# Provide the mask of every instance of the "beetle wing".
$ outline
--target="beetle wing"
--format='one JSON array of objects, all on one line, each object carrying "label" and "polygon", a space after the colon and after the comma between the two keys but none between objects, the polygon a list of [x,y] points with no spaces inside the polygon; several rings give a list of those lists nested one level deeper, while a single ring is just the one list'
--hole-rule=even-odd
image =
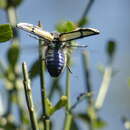
[{"label": "beetle wing", "polygon": [[61,42],[71,41],[72,40],[79,39],[85,37],[92,36],[90,35],[95,35],[100,33],[97,29],[91,28],[81,28],[74,30],[75,31],[65,33],[61,33],[59,39]]},{"label": "beetle wing", "polygon": [[23,30],[38,36],[39,37],[40,37],[47,40],[52,41],[54,38],[53,34],[52,36],[51,33],[48,32],[43,30],[39,27],[37,26],[32,25],[34,24],[24,23],[20,23],[16,25],[18,26],[17,27]]}]

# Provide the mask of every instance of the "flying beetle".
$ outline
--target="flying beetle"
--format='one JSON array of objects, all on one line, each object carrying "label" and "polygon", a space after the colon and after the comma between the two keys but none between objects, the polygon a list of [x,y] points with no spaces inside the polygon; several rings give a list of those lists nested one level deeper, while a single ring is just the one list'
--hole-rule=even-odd
[{"label": "flying beetle", "polygon": [[[33,34],[37,36],[39,38],[37,39],[42,39],[44,42],[45,47],[46,45],[45,56],[45,62],[47,69],[49,73],[52,77],[58,77],[64,69],[65,68],[67,59],[66,60],[65,48],[71,47],[70,42],[71,41],[73,40],[82,38],[98,34],[100,33],[97,29],[91,28],[78,28],[75,30],[70,32],[60,33],[56,32],[52,33],[46,31],[42,29],[38,26],[34,26],[33,24],[25,23],[21,23],[17,24],[17,27],[23,30]],[[82,45],[78,45],[75,47],[83,47]]]}]

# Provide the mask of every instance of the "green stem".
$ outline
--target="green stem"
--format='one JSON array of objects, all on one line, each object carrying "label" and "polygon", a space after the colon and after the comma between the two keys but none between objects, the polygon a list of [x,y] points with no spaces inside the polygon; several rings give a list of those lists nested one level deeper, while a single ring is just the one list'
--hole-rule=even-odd
[{"label": "green stem", "polygon": [[16,9],[14,7],[10,7],[8,8],[7,9],[7,17],[8,21],[12,27],[13,29],[13,36],[14,34],[13,39],[13,43],[19,43],[18,33],[16,29],[17,19],[16,13]]},{"label": "green stem", "polygon": [[78,21],[79,24],[82,19],[85,19],[89,12],[95,0],[89,0],[89,2],[88,2],[84,11],[81,17]]},{"label": "green stem", "polygon": [[85,9],[81,18],[82,19],[87,16],[94,2],[94,0],[89,0],[88,4],[87,4]]},{"label": "green stem", "polygon": [[[10,99],[9,100],[10,104],[9,106],[11,110],[12,104],[12,98],[15,93],[16,98],[16,102],[18,106],[19,110],[18,108],[20,120],[22,125],[23,125],[23,118],[24,114],[22,110],[23,110],[23,105],[22,107],[21,99],[22,99],[20,95],[19,97],[19,92],[20,94],[21,90],[19,90],[19,86],[17,84],[17,80],[19,80],[16,75],[17,75],[15,71],[12,73],[14,73],[14,77],[15,77],[14,81],[12,81],[13,86],[14,86],[13,90],[11,90],[9,91],[10,95]],[[13,45],[14,44],[16,44],[20,45],[19,42],[19,38],[17,34],[18,33],[15,27],[16,27],[17,22],[16,9],[15,7],[9,7],[6,9],[7,17],[8,21],[12,27],[13,28],[14,36],[12,40]],[[15,89],[16,91],[13,93],[13,92]]]},{"label": "green stem", "polygon": [[84,72],[86,84],[86,89],[87,93],[91,96],[88,96],[88,104],[91,105],[93,104],[92,89],[92,86],[90,80],[91,82],[90,77],[89,63],[88,65],[89,61],[89,53],[86,51],[84,51],[82,57],[83,61],[82,59],[83,63]]},{"label": "green stem", "polygon": [[32,129],[34,130],[38,130],[38,128],[39,130],[38,125],[35,112],[34,110],[34,106],[33,101],[31,88],[30,84],[30,80],[28,74],[26,63],[24,63],[22,64],[23,78],[24,78],[23,81],[25,93],[27,105],[28,107],[30,117]]},{"label": "green stem", "polygon": [[108,91],[108,89],[110,85],[111,78],[112,74],[112,68],[110,67],[106,67],[104,74],[102,83],[100,88],[99,91],[95,104],[95,108],[98,110],[102,108],[100,107],[102,107],[106,96]]},{"label": "green stem", "polygon": [[[66,82],[66,95],[68,99],[66,107],[66,113],[65,117],[64,130],[70,130],[72,120],[72,116],[70,112],[69,114],[69,110],[71,106],[70,101],[70,86],[71,88],[70,83],[70,72],[67,68]],[[71,62],[70,56],[67,56],[67,65],[71,66],[70,65],[70,61]]]},{"label": "green stem", "polygon": [[95,111],[93,97],[92,90],[92,86],[90,80],[91,82],[90,77],[89,63],[88,65],[89,61],[89,53],[86,51],[84,51],[82,55],[84,72],[86,84],[86,90],[89,96],[87,97],[88,107],[87,112],[89,116],[90,120],[89,124],[89,128],[90,130],[94,130],[94,120],[95,122],[97,115],[96,117],[96,112]]},{"label": "green stem", "polygon": [[45,78],[44,74],[45,68],[45,64],[43,60],[43,53],[42,53],[44,48],[41,40],[39,40],[39,63],[40,67],[39,65],[40,69],[40,79],[41,93],[42,108],[43,112],[43,118],[44,130],[50,130],[50,121],[47,111],[47,106],[46,101],[47,97],[45,83]]},{"label": "green stem", "polygon": [[7,8],[7,18],[9,22],[11,25],[11,26],[15,27],[17,23],[16,10],[14,7],[11,7]]}]

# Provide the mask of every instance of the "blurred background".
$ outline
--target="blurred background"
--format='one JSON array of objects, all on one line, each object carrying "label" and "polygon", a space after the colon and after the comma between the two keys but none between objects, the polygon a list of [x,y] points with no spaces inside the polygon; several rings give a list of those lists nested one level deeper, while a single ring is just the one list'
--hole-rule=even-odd
[{"label": "blurred background", "polygon": [[[90,11],[89,10],[88,16],[89,24],[85,27],[91,27],[100,30],[101,34],[99,35],[86,38],[79,40],[78,39],[78,43],[88,45],[90,68],[91,76],[91,81],[93,86],[94,94],[95,99],[102,81],[102,76],[98,69],[98,65],[107,65],[107,60],[108,58],[106,52],[106,45],[109,40],[113,40],[116,41],[116,51],[112,65],[113,69],[117,72],[112,78],[107,96],[104,103],[103,107],[100,111],[99,115],[107,122],[107,126],[103,130],[123,130],[125,129],[122,123],[121,118],[126,115],[130,120],[130,105],[129,101],[130,97],[130,87],[128,87],[128,79],[130,76],[130,68],[129,70],[130,62],[130,58],[129,54],[130,46],[130,16],[128,12],[130,12],[130,0],[111,0],[107,1],[101,0],[95,0]],[[55,27],[57,23],[64,20],[77,21],[81,16],[89,0],[53,0],[41,0],[33,1],[29,0],[25,0],[17,9],[17,16],[19,22],[25,22],[37,25],[37,23],[40,19],[42,25],[44,29],[50,32],[55,31]],[[82,66],[81,55],[82,49],[76,49],[73,55],[73,61],[71,81],[71,99],[73,104],[76,100],[76,98],[80,93],[84,92],[84,87],[85,85]],[[20,68],[22,62],[26,61],[29,67],[38,57],[38,53],[37,49],[38,45],[38,41],[28,36],[26,32],[20,31],[21,49],[22,47],[19,65]],[[36,105],[40,106],[40,94],[39,77],[36,77],[34,81],[32,82],[34,98]],[[53,115],[52,118],[56,124],[54,129],[60,130],[62,129],[62,125],[64,113],[61,109]],[[0,51],[0,58],[6,65],[6,60],[4,60],[6,50],[10,45],[10,43],[6,44],[1,44]],[[4,11],[0,10],[0,24],[7,23]],[[86,109],[84,101],[81,104],[77,106],[76,111],[83,111]],[[46,79],[47,89],[48,91],[51,79],[50,75],[46,72]],[[65,71],[62,75],[61,83],[64,90],[65,88]],[[79,121],[80,127],[82,130],[86,130],[86,125]],[[1,86],[0,90],[1,95],[4,95],[4,91]],[[58,97],[57,95],[52,99],[55,103]],[[1,104],[4,97],[0,95],[0,104]],[[37,111],[42,111],[39,106]],[[1,81],[0,86],[3,85]]]}]

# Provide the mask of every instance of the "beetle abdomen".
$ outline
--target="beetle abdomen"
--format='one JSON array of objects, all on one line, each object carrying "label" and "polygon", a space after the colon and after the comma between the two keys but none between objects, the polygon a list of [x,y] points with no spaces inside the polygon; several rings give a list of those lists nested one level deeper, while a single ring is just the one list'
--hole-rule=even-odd
[{"label": "beetle abdomen", "polygon": [[48,71],[52,77],[58,77],[62,71],[64,67],[65,63],[65,56],[63,51],[59,49],[48,49],[46,52],[46,59],[45,57],[46,61],[46,66]]}]

